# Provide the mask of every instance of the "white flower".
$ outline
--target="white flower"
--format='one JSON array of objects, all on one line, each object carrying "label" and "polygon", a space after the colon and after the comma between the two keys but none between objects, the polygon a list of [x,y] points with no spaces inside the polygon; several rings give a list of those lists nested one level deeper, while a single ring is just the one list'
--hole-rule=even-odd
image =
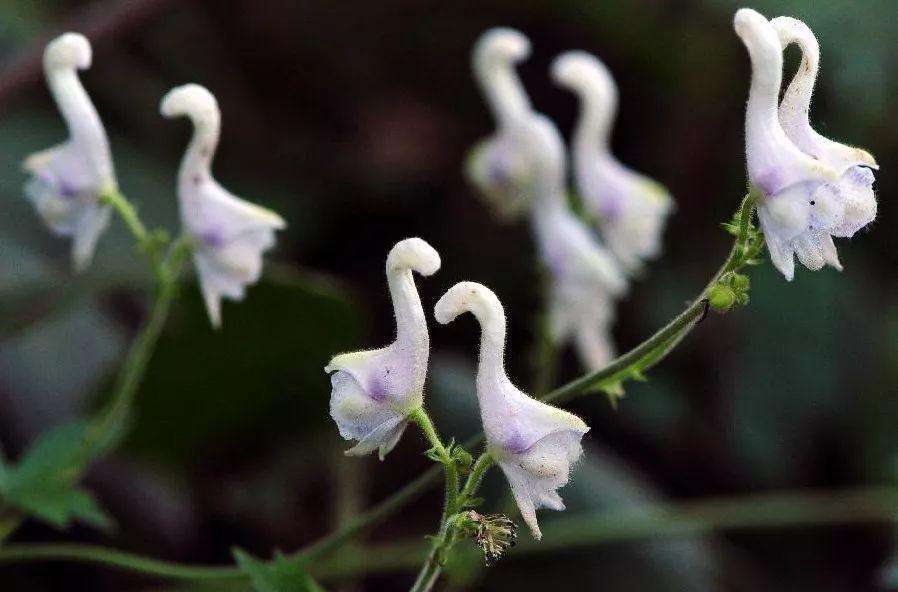
[{"label": "white flower", "polygon": [[25,161],[22,168],[31,175],[25,187],[25,192],[48,227],[57,235],[72,237],[72,260],[76,272],[84,269],[90,264],[98,239],[109,224],[111,210],[99,200],[104,194],[117,191],[117,185],[107,137],[102,123],[96,110],[78,77],[77,70],[90,68],[92,56],[90,44],[84,36],[74,33],[66,33],[48,44],[43,56],[43,65],[48,85],[68,128],[70,139],[54,147],[31,155]]},{"label": "white flower", "polygon": [[522,516],[536,539],[542,538],[534,510],[543,507],[563,511],[564,505],[556,490],[567,483],[573,466],[582,454],[581,438],[590,429],[580,418],[570,413],[533,399],[514,386],[507,377],[504,367],[506,321],[503,307],[494,293],[484,286],[471,282],[461,282],[449,289],[436,304],[435,315],[439,323],[446,324],[465,312],[471,312],[481,325],[480,356],[476,379],[477,393],[488,450],[506,476]]},{"label": "white flower", "polygon": [[526,59],[530,53],[530,41],[520,32],[505,28],[494,28],[484,33],[475,45],[472,57],[473,72],[495,120],[497,129],[493,135],[477,144],[472,150],[466,162],[466,176],[491,206],[503,217],[514,218],[526,212],[531,202],[530,188],[532,181],[529,161],[521,150],[515,133],[519,123],[533,114],[530,102],[515,70],[516,63]]},{"label": "white flower", "polygon": [[381,349],[347,353],[335,356],[325,368],[326,373],[334,372],[331,377],[333,389],[330,404],[330,411],[342,437],[348,440],[357,440],[358,444],[346,452],[347,455],[364,455],[378,449],[381,460],[397,443],[408,423],[408,415],[422,405],[429,353],[429,336],[425,317],[411,271],[430,276],[440,268],[439,254],[421,238],[409,238],[397,243],[389,253],[386,265],[387,279],[395,313],[397,326],[396,341]]},{"label": "white flower", "polygon": [[622,295],[627,290],[627,283],[612,255],[603,247],[587,225],[569,209],[564,191],[565,165],[564,147],[558,131],[550,121],[541,115],[533,115],[527,125],[521,125],[521,146],[533,163],[534,185],[534,201],[531,216],[541,260],[550,278],[550,301],[549,309],[552,337],[558,344],[573,339],[584,366],[595,370],[609,361],[613,353],[608,329],[613,320],[613,299]]},{"label": "white flower", "polygon": [[223,296],[238,301],[244,297],[246,285],[257,283],[262,271],[262,253],[274,245],[274,231],[285,228],[284,220],[276,213],[236,197],[218,184],[211,174],[211,162],[218,143],[220,130],[220,112],[215,98],[207,89],[195,84],[188,84],[171,90],[162,100],[160,110],[164,117],[188,116],[193,123],[194,133],[181,164],[178,180],[178,191],[182,222],[185,232],[194,243],[193,257],[209,316],[214,327],[221,325],[220,301]]},{"label": "white flower", "polygon": [[623,166],[610,152],[610,138],[618,103],[618,89],[610,73],[601,61],[586,52],[572,51],[559,56],[553,63],[551,72],[556,83],[576,93],[581,101],[580,114],[572,142],[572,151],[575,177],[578,191],[586,207],[597,220],[607,245],[628,272],[639,271],[643,261],[658,256],[662,249],[661,239],[667,216],[673,211],[673,203],[667,190],[658,183]]},{"label": "white flower", "polygon": [[[816,52],[810,38],[796,29],[792,21],[779,21],[780,34],[762,15],[750,9],[741,9],[736,13],[734,27],[748,50],[752,64],[752,80],[746,112],[746,150],[749,182],[760,193],[758,214],[773,263],[789,281],[794,277],[794,254],[808,269],[817,270],[827,264],[842,269],[832,237],[849,237],[876,217],[876,202],[872,187],[874,177],[869,167],[876,165],[867,153],[820,139],[807,122],[807,111],[815,75]],[[777,105],[782,79],[782,47],[794,40],[802,44],[805,54],[802,66],[786,94],[783,106],[779,110]]]}]

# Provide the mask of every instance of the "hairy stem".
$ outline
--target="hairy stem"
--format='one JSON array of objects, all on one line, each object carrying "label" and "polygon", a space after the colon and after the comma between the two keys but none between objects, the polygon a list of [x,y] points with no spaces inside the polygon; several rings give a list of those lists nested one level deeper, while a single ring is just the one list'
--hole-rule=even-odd
[{"label": "hairy stem", "polygon": [[459,497],[462,509],[474,496],[488,470],[493,465],[494,460],[488,452],[483,452],[477,459],[472,467],[471,471]]},{"label": "hairy stem", "polygon": [[444,468],[446,483],[446,490],[444,507],[440,520],[440,527],[433,539],[431,551],[421,570],[417,579],[411,590],[415,592],[424,592],[430,589],[438,577],[452,535],[449,521],[458,511],[459,495],[458,468],[448,449],[444,446],[435,429],[429,417],[423,408],[418,408],[409,418],[420,426]]}]

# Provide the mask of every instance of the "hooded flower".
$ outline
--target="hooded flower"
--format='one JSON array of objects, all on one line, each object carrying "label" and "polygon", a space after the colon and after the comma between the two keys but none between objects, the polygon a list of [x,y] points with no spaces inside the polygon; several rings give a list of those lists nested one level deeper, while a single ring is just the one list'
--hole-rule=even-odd
[{"label": "hooded flower", "polygon": [[505,474],[523,518],[537,540],[542,538],[534,510],[543,507],[563,511],[564,505],[556,490],[568,482],[573,467],[582,454],[581,438],[590,428],[577,416],[531,398],[513,385],[507,376],[504,367],[506,321],[503,307],[494,293],[483,285],[471,282],[461,282],[452,287],[436,304],[435,315],[439,323],[446,324],[464,312],[472,312],[481,326],[480,356],[476,379],[477,393],[488,450]]},{"label": "hooded flower", "polygon": [[397,323],[396,340],[388,346],[380,349],[336,355],[324,369],[331,374],[332,390],[330,411],[343,439],[359,441],[357,445],[347,451],[347,455],[364,455],[378,449],[380,460],[396,445],[408,423],[408,415],[423,404],[423,391],[429,356],[429,336],[425,317],[412,274],[413,270],[425,276],[433,275],[440,267],[439,254],[421,238],[409,238],[396,244],[387,257],[386,274]]},{"label": "hooded flower", "polygon": [[490,205],[503,217],[514,218],[526,212],[531,202],[530,188],[532,181],[530,167],[525,154],[520,149],[516,134],[519,124],[533,116],[530,102],[515,70],[516,63],[526,59],[530,53],[530,41],[520,32],[506,28],[494,28],[484,33],[475,45],[472,57],[473,72],[495,120],[498,129],[493,135],[477,144],[472,150],[466,162],[466,176]]},{"label": "hooded flower", "polygon": [[673,202],[663,186],[623,166],[610,152],[610,138],[618,103],[618,91],[614,81],[604,64],[595,57],[583,51],[572,51],[558,56],[552,66],[552,75],[556,83],[576,93],[581,103],[580,115],[572,141],[572,153],[577,190],[590,213],[597,221],[607,245],[624,268],[630,272],[638,271],[644,260],[658,256],[662,248],[661,239],[666,219],[673,209]]},{"label": "hooded flower", "polygon": [[207,89],[195,84],[188,84],[171,90],[162,100],[160,111],[166,117],[188,116],[193,123],[194,133],[181,164],[178,180],[178,191],[183,228],[194,244],[193,257],[210,320],[215,328],[221,325],[220,300],[224,297],[239,301],[244,297],[246,285],[257,283],[262,271],[263,253],[275,244],[274,231],[285,228],[285,221],[276,213],[238,198],[225,189],[212,177],[211,162],[218,143],[220,130],[220,113],[216,99]]},{"label": "hooded flower", "polygon": [[[873,188],[874,176],[869,167],[875,167],[875,162],[866,152],[826,140],[812,130],[807,119],[809,104],[816,72],[818,53],[813,35],[793,19],[781,19],[776,27],[753,9],[741,9],[736,13],[734,27],[748,50],[752,64],[752,78],[746,112],[746,150],[749,182],[759,195],[758,214],[773,263],[789,281],[794,277],[794,254],[809,269],[818,270],[826,264],[842,269],[832,237],[849,237],[876,218],[876,203]],[[777,105],[782,79],[782,47],[794,41],[800,44],[804,53],[802,64],[793,80],[779,109]]]},{"label": "hooded flower", "polygon": [[534,185],[534,201],[531,216],[540,256],[550,279],[550,296],[549,311],[552,336],[557,343],[573,340],[584,366],[593,370],[602,367],[613,355],[609,332],[613,317],[613,300],[626,292],[627,283],[612,255],[604,248],[588,226],[569,209],[564,191],[565,159],[563,143],[555,126],[543,116],[535,114],[520,132],[521,146],[533,163]]},{"label": "hooded flower", "polygon": [[90,264],[97,242],[109,223],[111,209],[100,202],[103,194],[118,191],[107,136],[97,112],[78,77],[77,70],[90,68],[92,56],[90,44],[83,35],[68,32],[47,45],[43,58],[43,65],[48,85],[68,128],[70,139],[54,147],[31,155],[24,161],[23,168],[30,176],[25,186],[25,194],[34,205],[39,215],[55,235],[72,237],[72,260],[75,271],[81,271]]}]

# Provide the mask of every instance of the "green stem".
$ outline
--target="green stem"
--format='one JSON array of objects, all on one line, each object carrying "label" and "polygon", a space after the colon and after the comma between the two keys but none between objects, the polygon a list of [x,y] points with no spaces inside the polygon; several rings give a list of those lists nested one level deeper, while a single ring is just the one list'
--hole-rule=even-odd
[{"label": "green stem", "polygon": [[428,441],[436,452],[444,469],[446,481],[446,498],[443,519],[457,512],[458,494],[459,485],[458,480],[458,467],[451,457],[451,453],[443,444],[429,416],[423,408],[419,407],[409,415],[409,420],[417,424],[421,429]]},{"label": "green stem", "polygon": [[472,467],[471,471],[459,497],[462,509],[476,493],[488,469],[492,466],[494,461],[492,457],[488,452],[483,452],[477,459]]},{"label": "green stem", "polygon": [[98,563],[131,572],[146,574],[174,580],[191,580],[234,579],[243,577],[242,573],[237,567],[193,566],[153,559],[96,545],[25,543],[0,547],[0,562],[6,563],[28,561],[64,561],[84,563]]},{"label": "green stem", "polygon": [[142,329],[133,342],[117,379],[114,394],[107,408],[93,425],[88,435],[87,456],[91,458],[107,450],[114,445],[122,435],[129,422],[135,396],[155,347],[167,319],[173,297],[173,289],[161,288],[152,304],[149,315]]},{"label": "green stem", "polygon": [[129,200],[117,190],[113,190],[105,193],[101,196],[101,201],[113,208],[125,224],[140,246],[146,244],[150,239],[150,234],[140,219],[135,208]]},{"label": "green stem", "polygon": [[446,479],[446,497],[438,532],[434,537],[431,550],[412,589],[413,592],[424,592],[430,589],[438,577],[445,557],[452,540],[452,530],[449,524],[450,520],[458,511],[459,495],[458,468],[449,451],[443,444],[424,408],[418,408],[409,416],[410,420],[418,424],[427,438],[443,465]]},{"label": "green stem", "polygon": [[[856,523],[893,523],[898,515],[898,487],[870,487],[838,490],[805,490],[757,493],[678,503],[648,503],[553,519],[544,526],[545,536],[541,542],[521,541],[511,556],[593,546],[615,542],[701,535],[721,530],[756,530],[776,528]],[[235,580],[245,577],[237,568],[181,564],[156,560],[95,545],[30,543],[0,546],[0,563],[58,561],[101,564],[120,569],[175,580]],[[328,559],[308,564],[313,576],[323,579],[341,579],[366,574],[405,570],[419,564],[425,551],[419,539],[374,546],[349,554],[337,554]]]},{"label": "green stem", "polygon": [[754,197],[750,192],[740,205],[740,228],[737,237],[724,263],[704,288],[685,310],[649,338],[631,350],[612,361],[602,369],[573,380],[547,394],[540,400],[553,403],[563,403],[583,393],[633,377],[631,370],[636,369],[641,371],[649,367],[640,365],[647,360],[654,364],[661,360],[673,348],[665,346],[678,343],[706,315],[708,305],[705,296],[709,288],[715,284],[725,273],[738,270],[747,261],[744,257],[750,224],[754,210]]}]

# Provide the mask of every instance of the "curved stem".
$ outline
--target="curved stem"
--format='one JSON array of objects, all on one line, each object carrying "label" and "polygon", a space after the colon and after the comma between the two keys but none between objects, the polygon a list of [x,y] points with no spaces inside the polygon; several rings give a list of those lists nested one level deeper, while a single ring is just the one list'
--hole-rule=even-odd
[{"label": "curved stem", "polygon": [[23,543],[0,547],[0,562],[35,561],[47,560],[96,563],[118,568],[127,571],[152,575],[175,580],[235,579],[245,577],[237,567],[193,566],[153,559],[130,553],[95,545],[65,544]]},{"label": "curved stem", "polygon": [[[649,503],[555,519],[546,525],[547,536],[539,543],[523,541],[517,546],[515,555],[536,553],[633,540],[691,536],[733,529],[762,529],[852,523],[893,523],[898,505],[898,487],[869,487],[836,490],[803,490],[757,493],[677,503]],[[96,545],[34,543],[0,546],[0,563],[58,561],[101,564],[125,570],[177,580],[236,580],[245,577],[237,568],[182,564],[156,560]],[[418,564],[424,556],[420,540],[409,540],[365,548],[363,552],[335,556],[328,560],[309,564],[313,576],[328,579],[405,570]]]},{"label": "curved stem", "polygon": [[[91,424],[70,477],[72,483],[81,477],[89,462],[113,448],[128,427],[133,401],[165,323],[176,293],[176,283],[191,246],[183,237],[174,243],[168,257],[164,260],[159,256],[158,245],[143,224],[130,202],[118,191],[105,194],[103,198],[122,218],[140,246],[145,247],[151,259],[156,280],[156,292],[148,317],[132,344],[117,377],[112,397],[107,406]],[[0,544],[13,533],[24,519],[18,512],[10,512],[0,524]]]},{"label": "curved stem", "polygon": [[[679,342],[703,315],[705,310],[702,298],[709,287],[715,283],[726,272],[735,270],[744,252],[744,244],[748,241],[751,218],[754,210],[754,197],[750,193],[740,205],[739,216],[740,225],[736,240],[726,260],[697,298],[686,310],[643,343],[614,360],[605,369],[569,383],[551,392],[541,400],[556,402],[570,399],[595,387],[596,383],[609,378],[627,367],[628,363],[650,360],[643,370],[661,360],[670,350],[672,346]],[[379,523],[418,497],[439,480],[440,472],[439,467],[432,467],[394,494],[358,516],[354,520],[291,556],[293,558],[318,558],[337,548],[360,532]],[[481,433],[463,444],[466,449],[474,448],[484,439]]]}]

